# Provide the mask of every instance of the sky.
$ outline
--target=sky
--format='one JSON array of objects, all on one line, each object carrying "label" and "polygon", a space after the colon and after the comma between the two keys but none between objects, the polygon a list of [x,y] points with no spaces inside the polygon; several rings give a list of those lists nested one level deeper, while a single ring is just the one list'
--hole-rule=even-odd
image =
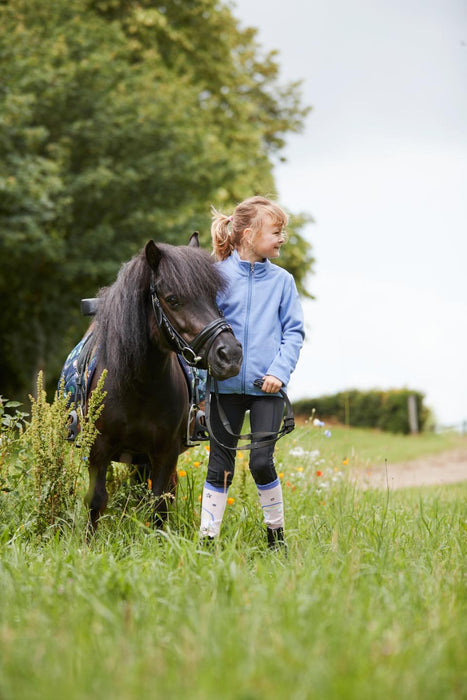
[{"label": "sky", "polygon": [[302,231],[313,247],[316,263],[306,287],[317,299],[303,302],[307,337],[288,395],[294,400],[352,389],[388,389],[409,388],[422,392],[439,425],[460,425],[467,416],[467,0],[262,0],[235,0],[231,5],[242,26],[257,27],[262,52],[277,49],[281,83],[302,80],[303,103],[312,107],[301,134],[287,136],[286,163],[276,165],[277,200],[290,212],[309,212],[315,220]]}]

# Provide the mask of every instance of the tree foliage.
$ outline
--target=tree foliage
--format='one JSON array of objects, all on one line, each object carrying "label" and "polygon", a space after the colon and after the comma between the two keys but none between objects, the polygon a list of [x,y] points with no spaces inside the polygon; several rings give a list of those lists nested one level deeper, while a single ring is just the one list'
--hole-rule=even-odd
[{"label": "tree foliage", "polygon": [[[85,325],[79,314],[78,301],[112,280],[119,266],[150,238],[183,244],[192,230],[201,229],[203,244],[209,245],[209,204],[226,210],[253,193],[274,193],[273,168],[287,133],[300,130],[307,109],[302,106],[299,84],[281,85],[275,52],[263,55],[253,28],[242,29],[228,5],[218,0],[170,0],[161,4],[150,0],[4,0],[0,5],[0,290],[3,304],[0,319],[0,389],[9,396],[30,387],[35,371],[46,366],[55,377],[66,353]],[[301,289],[312,264],[311,248],[299,232],[303,218],[297,217],[285,265],[294,273]]]}]

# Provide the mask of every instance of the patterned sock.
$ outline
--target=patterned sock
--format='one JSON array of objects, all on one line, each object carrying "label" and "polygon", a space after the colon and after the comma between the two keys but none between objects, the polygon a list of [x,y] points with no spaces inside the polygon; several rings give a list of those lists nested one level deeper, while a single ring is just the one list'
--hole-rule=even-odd
[{"label": "patterned sock", "polygon": [[257,489],[260,502],[263,512],[264,520],[267,527],[273,530],[284,526],[284,516],[282,490],[278,477],[275,481],[265,485],[257,485]]},{"label": "patterned sock", "polygon": [[202,499],[200,534],[203,537],[217,537],[219,534],[226,505],[227,499],[227,489],[215,487],[205,481]]}]

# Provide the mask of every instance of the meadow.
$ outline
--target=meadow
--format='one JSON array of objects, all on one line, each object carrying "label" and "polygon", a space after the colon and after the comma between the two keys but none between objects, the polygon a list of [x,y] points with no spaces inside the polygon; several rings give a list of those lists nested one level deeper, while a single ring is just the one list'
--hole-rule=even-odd
[{"label": "meadow", "polygon": [[319,427],[308,422],[277,444],[277,466],[282,480],[287,520],[287,554],[267,550],[254,484],[247,470],[247,453],[240,453],[220,541],[211,550],[198,544],[199,501],[207,465],[208,447],[205,443],[186,452],[179,460],[179,486],[169,523],[162,532],[151,528],[145,488],[133,486],[126,470],[116,464],[109,477],[110,505],[94,538],[85,539],[86,512],[82,502],[86,484],[86,470],[80,467],[70,501],[71,517],[38,532],[37,499],[29,453],[15,447],[3,458],[0,503],[0,700],[75,700],[93,697],[133,700],[140,697],[197,700],[237,699],[396,698],[450,699],[467,698],[467,599],[466,594],[467,484],[396,491],[360,489],[353,475],[373,464],[427,455],[456,447],[467,449],[467,439],[453,434],[404,437],[353,429]]}]

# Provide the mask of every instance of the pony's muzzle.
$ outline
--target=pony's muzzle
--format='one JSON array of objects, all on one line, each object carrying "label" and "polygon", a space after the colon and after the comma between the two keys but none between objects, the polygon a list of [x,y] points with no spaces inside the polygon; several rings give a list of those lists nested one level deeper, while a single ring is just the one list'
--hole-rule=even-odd
[{"label": "pony's muzzle", "polygon": [[238,374],[240,370],[243,358],[242,346],[233,335],[226,335],[225,339],[221,337],[215,342],[210,351],[208,357],[208,361],[210,372],[215,378],[221,380],[230,378]]}]

